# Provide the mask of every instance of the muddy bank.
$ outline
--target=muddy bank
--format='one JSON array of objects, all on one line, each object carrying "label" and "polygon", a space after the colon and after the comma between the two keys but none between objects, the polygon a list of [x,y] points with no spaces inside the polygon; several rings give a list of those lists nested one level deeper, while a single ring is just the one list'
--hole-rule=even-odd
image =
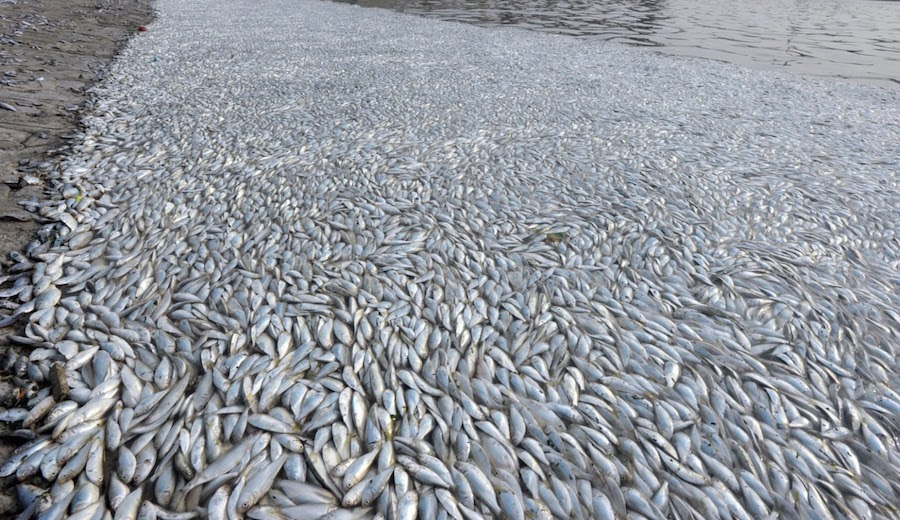
[{"label": "muddy bank", "polygon": [[[90,87],[103,78],[112,59],[141,26],[151,22],[153,10],[150,0],[0,0],[0,257],[0,273],[7,274],[8,252],[23,250],[42,224],[18,202],[43,198],[45,173],[55,168],[68,148],[68,141],[77,131],[81,113],[90,109],[90,98],[84,94]],[[12,483],[7,483],[0,498],[0,518],[10,517],[19,508]],[[0,424],[0,459],[23,440],[12,432],[17,425]],[[6,358],[9,342],[4,338],[16,329],[0,329],[0,357]],[[8,375],[6,383],[15,383]]]}]

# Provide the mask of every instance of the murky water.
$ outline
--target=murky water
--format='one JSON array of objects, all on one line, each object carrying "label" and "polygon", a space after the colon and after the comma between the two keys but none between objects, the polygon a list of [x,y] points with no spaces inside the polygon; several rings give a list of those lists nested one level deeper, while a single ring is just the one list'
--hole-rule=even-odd
[{"label": "murky water", "polygon": [[900,0],[520,0],[346,0],[359,5],[390,8],[406,12],[483,25],[512,25],[528,29],[618,41],[630,44],[656,47],[663,52],[722,60],[756,68],[779,70],[820,77],[837,77],[878,85],[900,87]]}]

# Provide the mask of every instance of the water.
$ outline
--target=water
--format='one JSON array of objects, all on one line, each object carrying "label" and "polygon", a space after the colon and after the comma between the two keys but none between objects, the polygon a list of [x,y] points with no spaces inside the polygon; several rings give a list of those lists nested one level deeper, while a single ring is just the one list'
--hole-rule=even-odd
[{"label": "water", "polygon": [[628,44],[653,47],[668,53],[721,60],[755,68],[784,71],[818,77],[842,78],[876,85],[900,87],[900,1],[885,0],[560,0],[346,0],[359,5],[390,8],[406,12],[487,26],[511,25],[528,29],[622,42]]}]

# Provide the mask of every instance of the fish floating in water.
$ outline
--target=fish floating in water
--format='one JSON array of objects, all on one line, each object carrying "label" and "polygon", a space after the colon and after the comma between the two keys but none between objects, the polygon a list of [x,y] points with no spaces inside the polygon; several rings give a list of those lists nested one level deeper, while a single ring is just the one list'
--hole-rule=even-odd
[{"label": "fish floating in water", "polygon": [[[740,121],[714,109],[693,117],[592,78],[599,61],[596,43],[479,29],[321,3],[279,2],[253,7],[237,30],[223,20],[236,5],[162,1],[159,25],[127,50],[100,92],[82,141],[54,179],[59,195],[32,207],[52,223],[4,275],[0,289],[9,320],[27,323],[2,368],[24,388],[19,405],[0,412],[0,419],[30,439],[0,465],[0,476],[17,481],[24,518],[309,519],[868,518],[896,517],[900,479],[898,370],[897,157],[850,167],[838,158],[854,156],[838,129],[812,144],[787,120],[780,156],[763,130],[769,116],[747,110]],[[715,74],[681,61],[617,48],[621,60],[663,65],[712,81]],[[748,103],[705,88],[680,86],[685,101],[717,107]],[[847,123],[880,137],[854,144],[872,152],[894,129],[853,119]],[[234,64],[228,53],[270,52],[271,47],[292,50],[250,63]],[[519,55],[490,51],[496,33],[511,39]],[[805,162],[805,146],[831,148],[831,158]],[[528,83],[508,63],[536,72]],[[472,48],[484,55],[485,64],[471,63]],[[807,109],[805,89],[792,109]],[[416,68],[395,64],[416,54]]]}]

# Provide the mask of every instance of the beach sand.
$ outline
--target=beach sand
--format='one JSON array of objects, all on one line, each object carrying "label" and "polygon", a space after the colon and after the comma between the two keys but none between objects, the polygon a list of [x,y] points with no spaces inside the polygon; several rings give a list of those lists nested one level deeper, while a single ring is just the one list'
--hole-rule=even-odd
[{"label": "beach sand", "polygon": [[[149,23],[154,15],[150,0],[0,0],[0,141],[0,261],[6,271],[9,251],[21,251],[34,236],[41,223],[18,202],[44,198],[43,174],[56,167],[61,157],[68,151],[68,141],[77,130],[81,114],[91,105],[87,90],[103,78],[110,63],[130,37],[139,34],[138,28]],[[19,508],[12,482],[4,486],[0,498],[0,518],[11,517]],[[23,440],[8,437],[0,424],[0,459]],[[0,357],[4,357],[10,342],[4,339],[0,343]],[[0,338],[16,332],[12,327],[0,332]]]}]

